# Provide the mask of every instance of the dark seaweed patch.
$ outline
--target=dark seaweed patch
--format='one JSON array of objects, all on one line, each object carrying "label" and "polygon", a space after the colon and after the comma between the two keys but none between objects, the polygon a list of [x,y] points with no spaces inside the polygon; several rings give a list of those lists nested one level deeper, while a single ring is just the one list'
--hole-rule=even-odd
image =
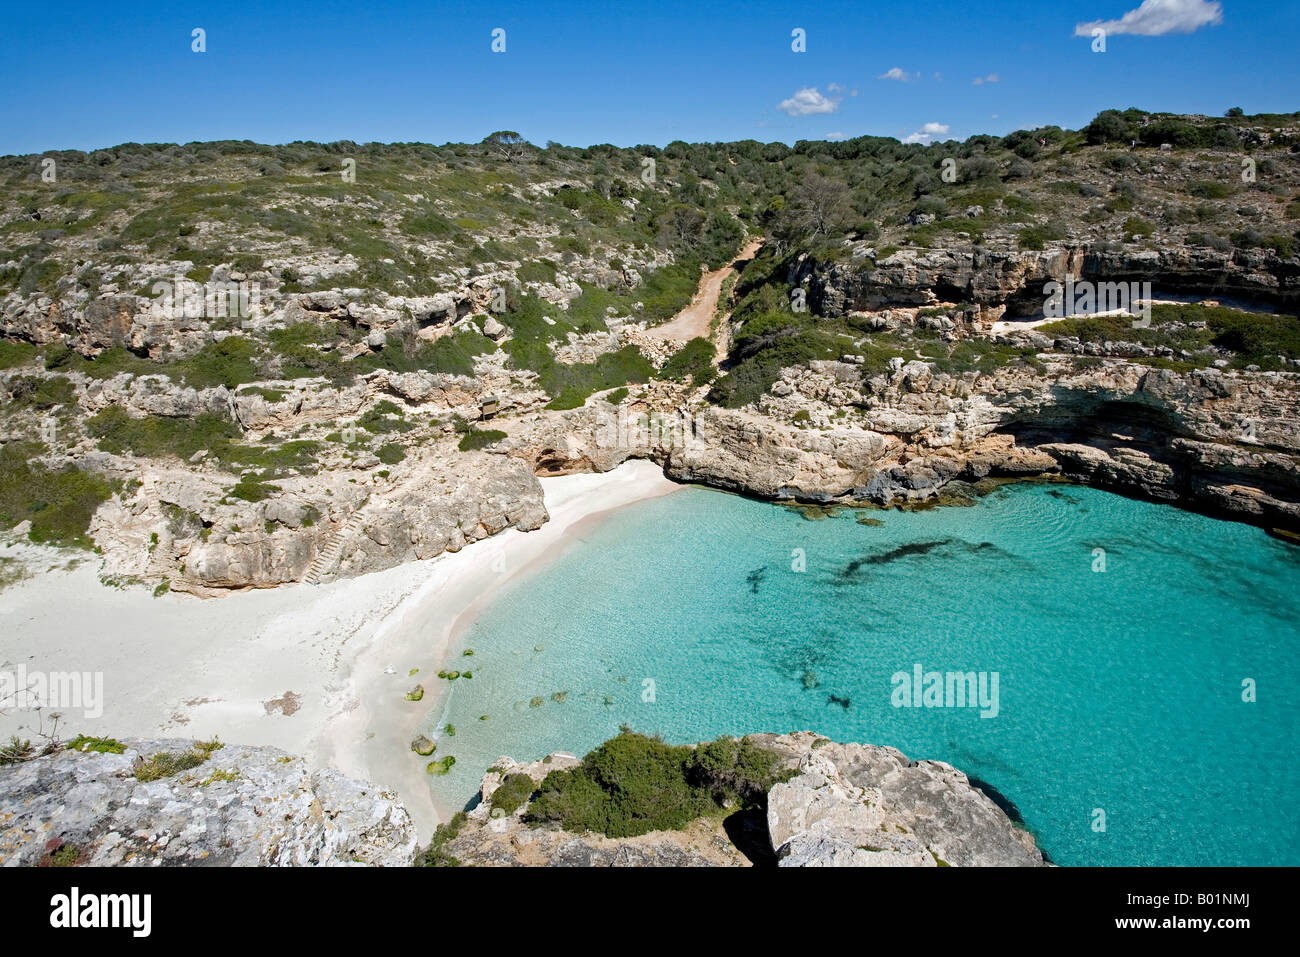
[{"label": "dark seaweed patch", "polygon": [[767,572],[768,566],[763,566],[752,571],[746,576],[746,580],[753,594],[757,594],[759,590],[759,586],[762,582]]},{"label": "dark seaweed patch", "polygon": [[909,543],[879,554],[865,556],[851,561],[840,573],[839,577],[843,579],[853,577],[862,567],[886,564],[916,555],[923,555],[952,543],[953,539],[946,539],[940,541]]}]

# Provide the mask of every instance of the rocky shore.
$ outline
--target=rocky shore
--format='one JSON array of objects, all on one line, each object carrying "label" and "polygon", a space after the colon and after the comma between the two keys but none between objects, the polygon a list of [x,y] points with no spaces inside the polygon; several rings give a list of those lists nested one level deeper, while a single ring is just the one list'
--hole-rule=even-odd
[{"label": "rocky shore", "polygon": [[303,759],[274,748],[182,740],[96,739],[43,756],[0,768],[0,866],[138,866],[179,865],[228,866],[404,866],[411,863],[417,850],[416,832],[409,816],[394,794],[331,770],[311,770]]},{"label": "rocky shore", "polygon": [[[404,807],[392,793],[330,770],[311,771],[302,759],[277,749],[178,739],[78,739],[73,746],[0,768],[0,864],[7,866],[158,866],[406,866],[417,858],[415,830]],[[577,766],[578,758],[558,753],[525,765],[502,757],[484,776],[477,806],[434,838],[438,861],[469,866],[870,866],[875,867],[1042,866],[1045,862],[1032,837],[960,771],[939,761],[910,761],[894,748],[839,743],[810,732],[750,735],[748,741],[777,754],[782,781],[770,788],[764,810],[702,817],[679,829],[620,839],[524,823],[529,801],[504,814],[492,797],[508,776],[526,775],[538,786],[549,772]]]},{"label": "rocky shore", "polygon": [[777,754],[786,779],[769,789],[764,812],[699,819],[684,829],[618,839],[526,824],[528,801],[506,814],[492,799],[507,777],[524,774],[539,786],[548,773],[580,764],[573,755],[557,754],[524,765],[501,757],[483,778],[477,805],[437,841],[441,856],[467,866],[743,866],[754,864],[793,867],[860,866],[876,867],[1043,866],[1043,857],[1030,833],[1013,824],[1006,814],[959,770],[938,761],[912,761],[894,748],[839,743],[810,732],[750,735],[748,740]]}]

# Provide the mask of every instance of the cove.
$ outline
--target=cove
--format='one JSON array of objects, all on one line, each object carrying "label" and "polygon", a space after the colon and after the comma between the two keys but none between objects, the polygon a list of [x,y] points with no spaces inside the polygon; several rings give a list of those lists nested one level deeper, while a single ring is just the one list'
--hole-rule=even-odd
[{"label": "cove", "polygon": [[[458,638],[448,668],[472,662],[473,679],[450,682],[423,727],[456,762],[448,774],[429,779],[440,807],[456,811],[472,798],[484,770],[500,755],[531,761],[557,749],[581,755],[625,725],[679,744],[743,732],[812,730],[839,740],[895,746],[913,759],[939,759],[957,766],[1030,830],[1053,861],[1063,865],[1294,865],[1300,862],[1300,775],[1296,763],[1300,550],[1248,526],[1083,487],[1023,483],[1000,488],[971,507],[912,512],[846,512],[814,522],[794,510],[696,487],[616,511],[576,539],[554,561],[508,582]],[[996,716],[972,707],[899,706],[892,677],[921,667],[928,672],[999,676]]]}]

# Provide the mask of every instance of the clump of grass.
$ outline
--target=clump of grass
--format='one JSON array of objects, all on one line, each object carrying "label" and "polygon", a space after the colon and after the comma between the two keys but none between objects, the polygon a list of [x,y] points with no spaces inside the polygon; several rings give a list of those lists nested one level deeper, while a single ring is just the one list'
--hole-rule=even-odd
[{"label": "clump of grass", "polygon": [[486,448],[507,437],[507,433],[499,430],[470,428],[462,434],[458,447],[462,451],[480,450]]},{"label": "clump of grass", "polygon": [[0,766],[12,765],[22,763],[36,756],[36,749],[30,740],[24,740],[12,735],[8,743],[0,746]]},{"label": "clump of grass", "polygon": [[104,737],[93,737],[80,734],[67,743],[67,750],[73,750],[83,752],[107,753],[120,754],[125,752],[125,745],[115,739]]},{"label": "clump of grass", "polygon": [[203,787],[207,787],[214,783],[221,782],[232,782],[238,779],[239,775],[238,771],[234,769],[216,769],[204,780],[199,785]]},{"label": "clump of grass", "polygon": [[198,767],[208,760],[213,752],[225,746],[217,739],[205,742],[196,742],[189,751],[178,751],[158,752],[147,759],[142,758],[137,761],[134,771],[137,781],[148,782],[173,776],[181,772]]}]

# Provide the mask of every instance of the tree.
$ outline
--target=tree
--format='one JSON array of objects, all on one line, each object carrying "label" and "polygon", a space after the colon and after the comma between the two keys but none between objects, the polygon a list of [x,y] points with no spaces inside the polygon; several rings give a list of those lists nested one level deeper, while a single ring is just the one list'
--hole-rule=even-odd
[{"label": "tree", "polygon": [[530,145],[519,133],[512,131],[497,131],[488,135],[481,143],[509,161],[514,162],[522,158]]},{"label": "tree", "polygon": [[780,248],[786,248],[800,242],[810,241],[844,231],[851,213],[850,190],[845,184],[813,172],[796,188],[788,198],[785,206],[776,216],[772,235]]},{"label": "tree", "polygon": [[1225,117],[1239,117],[1244,116],[1244,110],[1240,107],[1231,107],[1225,113]]}]

